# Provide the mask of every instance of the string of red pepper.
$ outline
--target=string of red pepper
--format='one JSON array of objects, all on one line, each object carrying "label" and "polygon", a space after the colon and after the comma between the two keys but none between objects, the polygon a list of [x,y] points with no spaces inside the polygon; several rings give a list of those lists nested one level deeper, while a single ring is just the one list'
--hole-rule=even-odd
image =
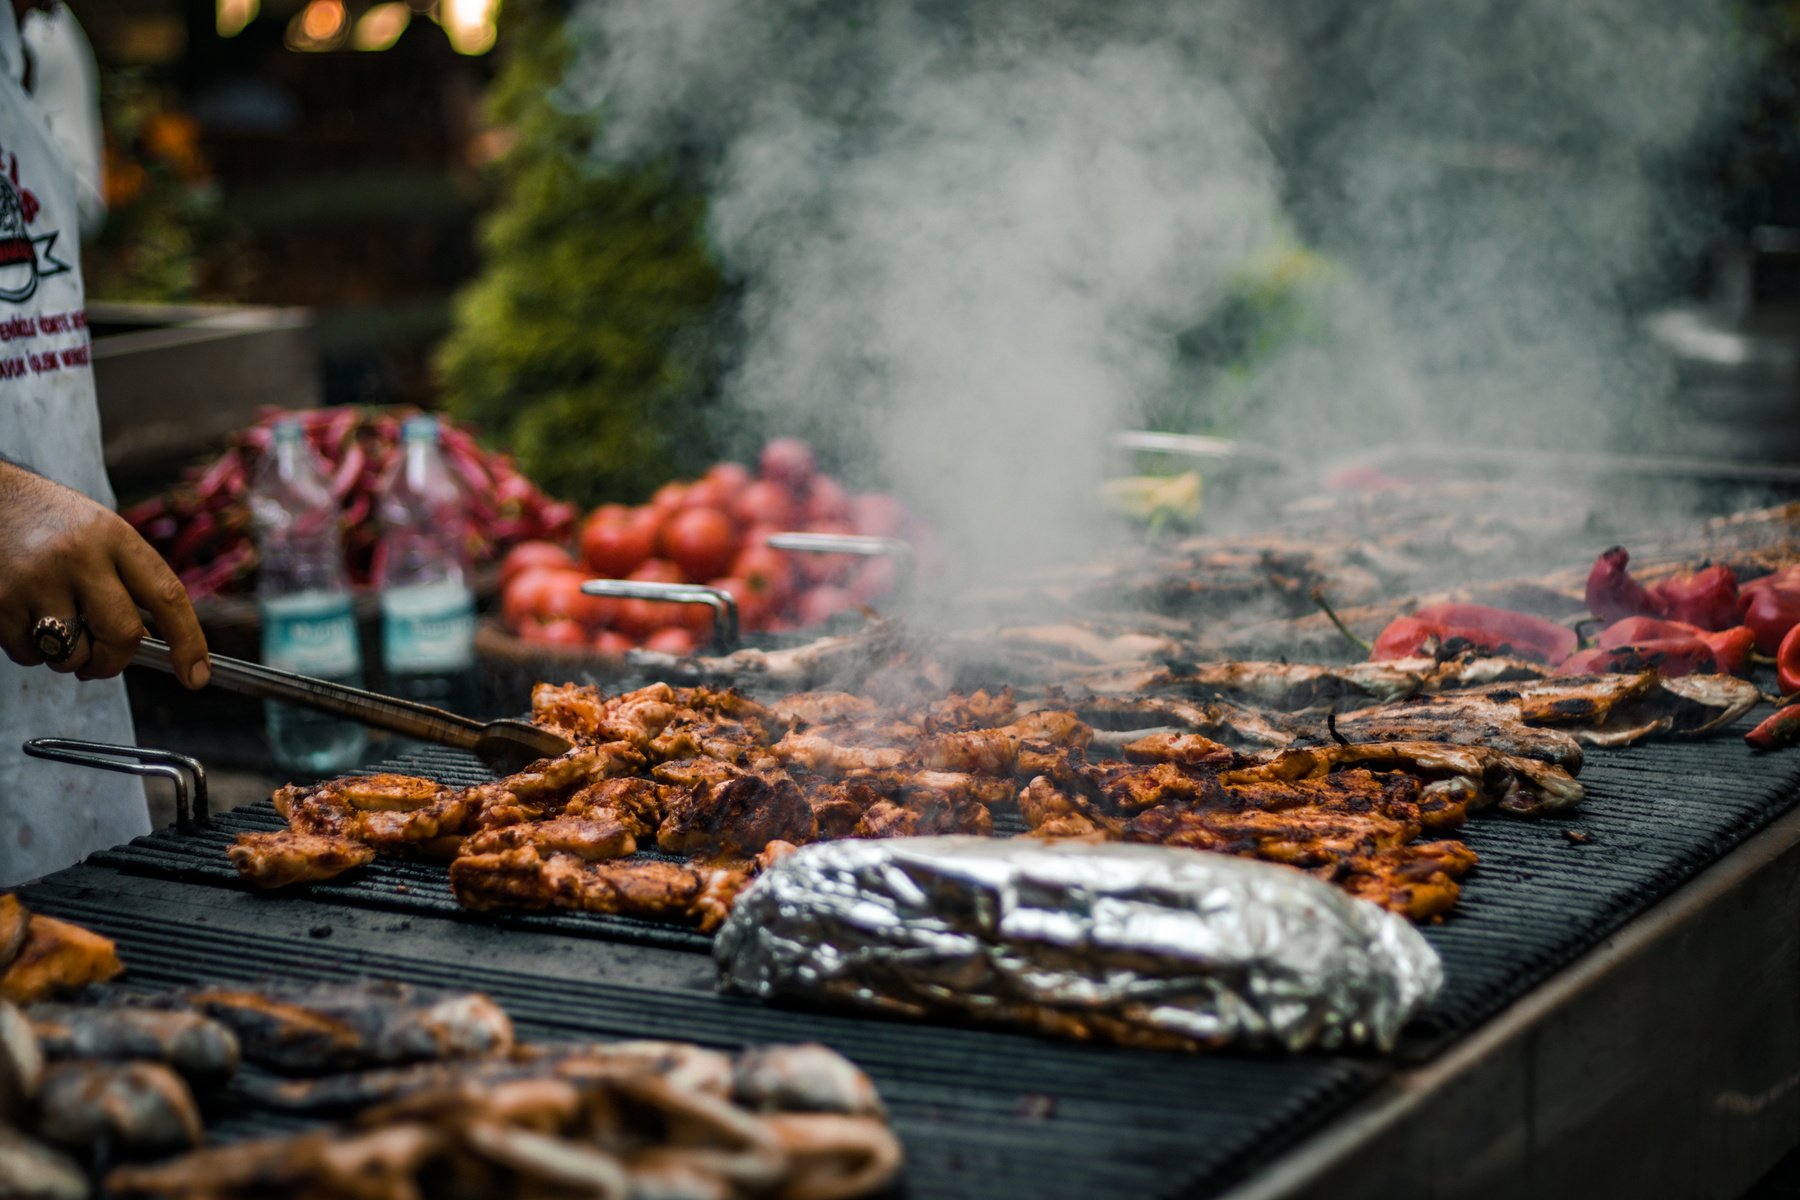
[{"label": "string of red pepper", "polygon": [[1483,605],[1438,603],[1391,622],[1376,639],[1369,657],[1377,661],[1469,650],[1522,657],[1553,666],[1559,675],[1654,670],[1666,678],[1700,672],[1742,674],[1752,665],[1752,651],[1773,658],[1784,705],[1745,737],[1755,749],[1773,749],[1800,742],[1800,564],[1740,585],[1730,566],[1711,564],[1645,585],[1630,576],[1628,551],[1613,546],[1598,557],[1586,581],[1585,598],[1592,613],[1606,623],[1586,650],[1572,628],[1539,617]]}]

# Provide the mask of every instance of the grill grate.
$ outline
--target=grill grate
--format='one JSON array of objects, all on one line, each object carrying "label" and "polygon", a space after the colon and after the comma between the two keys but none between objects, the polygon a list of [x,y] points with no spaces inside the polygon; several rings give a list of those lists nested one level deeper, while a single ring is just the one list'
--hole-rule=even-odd
[{"label": "grill grate", "polygon": [[[917,1196],[1127,1196],[1208,1194],[1277,1152],[1370,1089],[1387,1066],[1368,1060],[1174,1056],[1070,1045],[987,1031],[770,1008],[702,992],[550,978],[525,970],[469,965],[449,924],[421,921],[392,954],[353,953],[214,928],[175,929],[144,912],[123,915],[116,893],[85,900],[51,888],[43,906],[116,937],[137,981],[182,987],[213,978],[384,976],[486,990],[508,1007],[529,1037],[675,1037],[718,1046],[777,1040],[824,1040],[868,1069],[889,1099],[909,1151],[908,1188]],[[1447,983],[1431,1009],[1408,1030],[1402,1055],[1425,1059],[1591,947],[1793,804],[1800,789],[1800,755],[1753,755],[1732,732],[1704,743],[1657,743],[1616,752],[1591,751],[1582,778],[1590,798],[1567,818],[1526,822],[1483,814],[1461,832],[1482,858],[1450,920],[1424,931],[1443,958]],[[691,952],[705,951],[708,939],[690,930],[590,914],[467,914],[450,897],[441,865],[383,862],[342,881],[311,886],[309,900],[515,926],[528,944],[533,933],[571,934]],[[89,860],[130,872],[236,887],[224,849],[238,831],[280,827],[267,802],[221,816],[194,838],[155,834]],[[387,767],[465,784],[490,777],[476,760],[452,751],[430,750]],[[242,1134],[286,1119],[246,1113]]]}]

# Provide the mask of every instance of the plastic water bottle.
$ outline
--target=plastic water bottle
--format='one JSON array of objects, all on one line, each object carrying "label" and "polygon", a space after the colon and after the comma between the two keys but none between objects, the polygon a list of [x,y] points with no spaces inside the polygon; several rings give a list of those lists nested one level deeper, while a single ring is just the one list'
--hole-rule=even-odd
[{"label": "plastic water bottle", "polygon": [[[263,661],[269,666],[361,687],[362,659],[342,555],[338,509],[299,423],[281,422],[251,482],[249,498],[261,563],[258,586]],[[320,774],[342,771],[362,760],[368,737],[361,725],[272,701],[265,712],[271,756],[282,767]]]},{"label": "plastic water bottle", "polygon": [[441,454],[438,422],[427,415],[408,419],[402,430],[403,457],[381,500],[382,540],[377,557],[383,628],[382,659],[387,688],[395,695],[465,714],[472,713],[476,697],[474,655],[475,606],[468,580],[465,496]]}]

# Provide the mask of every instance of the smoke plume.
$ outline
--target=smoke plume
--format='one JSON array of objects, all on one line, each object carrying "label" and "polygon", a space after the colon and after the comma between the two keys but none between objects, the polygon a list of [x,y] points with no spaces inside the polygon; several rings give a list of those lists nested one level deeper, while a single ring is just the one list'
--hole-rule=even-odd
[{"label": "smoke plume", "polygon": [[1290,0],[1286,3],[1032,0],[902,0],[865,6],[802,0],[586,0],[575,9],[568,101],[603,113],[602,154],[619,161],[677,156],[704,176],[715,252],[743,283],[743,350],[728,385],[734,400],[843,455],[857,453],[956,537],[961,563],[995,575],[1085,547],[1099,534],[1094,485],[1121,466],[1106,435],[1149,421],[1276,442],[1308,462],[1352,446],[1433,438],[1612,447],[1654,400],[1661,378],[1633,323],[1633,307],[1705,227],[1670,167],[1719,109],[1735,69],[1726,7],[1714,0]]}]

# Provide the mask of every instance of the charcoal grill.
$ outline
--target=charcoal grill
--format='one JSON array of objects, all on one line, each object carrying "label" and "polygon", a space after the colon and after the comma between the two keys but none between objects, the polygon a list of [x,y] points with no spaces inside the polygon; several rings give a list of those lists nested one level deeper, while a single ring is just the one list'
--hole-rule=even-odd
[{"label": "charcoal grill", "polygon": [[[383,977],[487,990],[535,1037],[676,1037],[725,1048],[771,1040],[823,1040],[869,1070],[890,1102],[909,1153],[907,1192],[923,1197],[1289,1195],[1395,1194],[1392,1182],[1485,1162],[1501,1183],[1486,1195],[1516,1194],[1517,1176],[1500,1169],[1558,1130],[1519,1128],[1518,1095],[1462,1096],[1468,1119],[1454,1129],[1434,1098],[1478,1078],[1511,1082],[1531,1057],[1513,1043],[1544,1035],[1510,1028],[1545,995],[1618,955],[1617,945],[1702,885],[1683,886],[1737,846],[1732,863],[1767,840],[1741,846],[1800,800],[1800,754],[1756,756],[1732,735],[1704,743],[1662,743],[1588,755],[1585,804],[1566,818],[1524,822],[1484,813],[1462,832],[1482,860],[1453,916],[1425,933],[1444,958],[1447,985],[1392,1058],[1161,1054],[1055,1042],[981,1029],[907,1023],[756,1004],[712,993],[708,938],[694,931],[596,913],[475,914],[454,905],[441,865],[383,862],[289,898],[245,893],[223,852],[237,832],[280,827],[268,802],[216,816],[189,836],[165,831],[106,852],[25,890],[27,903],[115,937],[136,985],[183,986],[216,979]],[[492,777],[473,756],[435,748],[382,766],[461,785]],[[220,1128],[225,1137],[292,1127],[297,1117],[245,1109]],[[1636,1057],[1650,1063],[1668,1052],[1632,1015],[1630,994],[1609,1021],[1646,1039]],[[1758,1050],[1800,1072],[1800,1014],[1789,1039]],[[1763,927],[1727,910],[1736,891],[1716,885],[1701,913],[1729,915],[1743,931]],[[1538,1016],[1573,1025],[1574,1000]],[[1766,835],[1791,826],[1789,844],[1800,847],[1800,813]],[[1800,981],[1800,945],[1789,931],[1785,945]],[[1678,1179],[1669,1194],[1707,1194]],[[1786,1145],[1761,1150],[1757,1170]]]}]

